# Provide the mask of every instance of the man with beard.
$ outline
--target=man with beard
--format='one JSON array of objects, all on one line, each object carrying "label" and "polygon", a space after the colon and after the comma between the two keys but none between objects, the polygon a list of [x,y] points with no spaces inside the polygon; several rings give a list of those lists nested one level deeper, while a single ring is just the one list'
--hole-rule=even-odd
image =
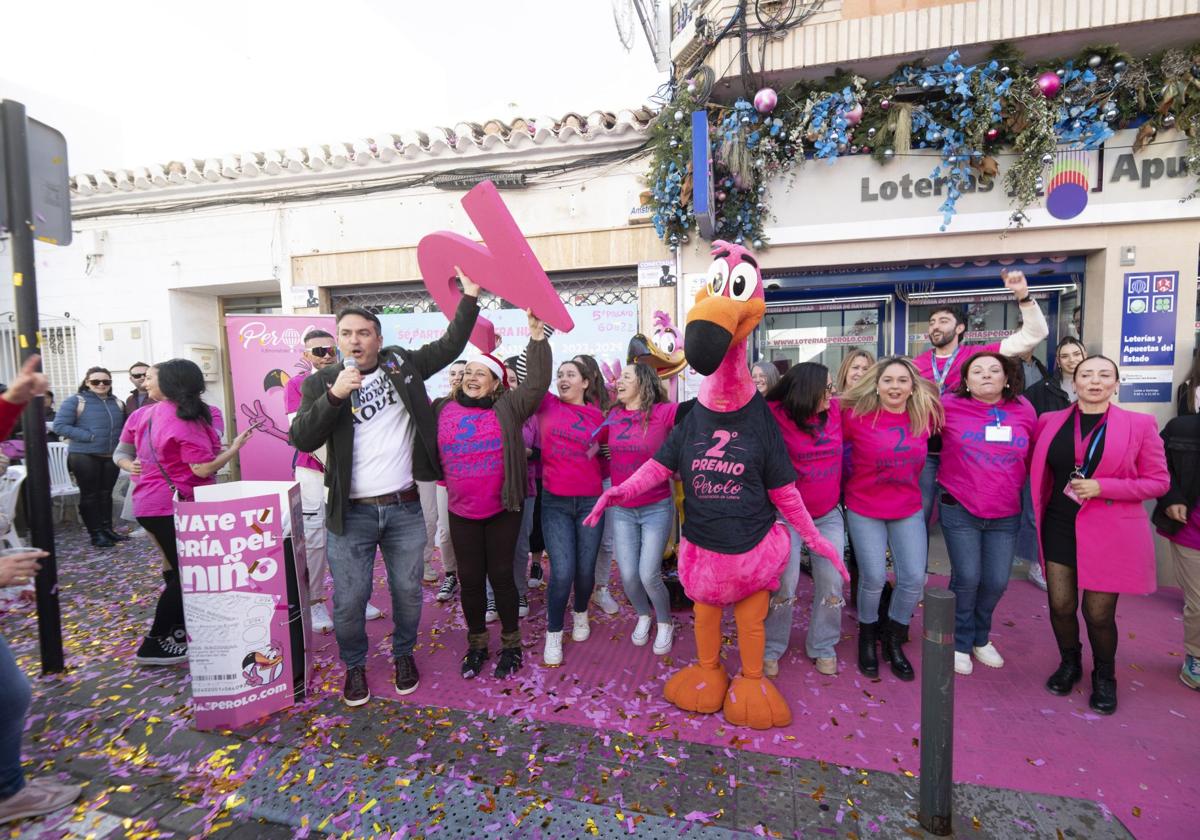
[{"label": "man with beard", "polygon": [[[1001,277],[1006,287],[1015,297],[1021,313],[1021,328],[998,343],[967,347],[961,343],[967,326],[965,313],[954,306],[938,306],[930,313],[928,337],[932,347],[912,360],[923,377],[932,381],[941,393],[953,392],[958,386],[963,365],[975,353],[991,352],[1015,357],[1033,350],[1048,336],[1049,331],[1044,315],[1030,293],[1025,275],[1019,270],[1003,271]],[[936,476],[940,458],[941,437],[933,437],[929,443],[929,454],[920,480],[925,520],[928,527],[933,511],[936,492]]]}]

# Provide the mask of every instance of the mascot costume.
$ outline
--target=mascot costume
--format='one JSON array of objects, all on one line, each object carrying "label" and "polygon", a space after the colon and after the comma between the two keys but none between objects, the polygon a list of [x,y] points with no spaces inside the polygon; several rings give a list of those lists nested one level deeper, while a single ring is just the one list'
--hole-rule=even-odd
[{"label": "mascot costume", "polygon": [[[765,314],[765,295],[756,259],[743,247],[716,241],[706,287],[699,292],[686,320],[684,345],[687,362],[705,377],[697,404],[675,428],[658,453],[625,482],[604,492],[586,522],[594,526],[607,505],[624,502],[678,472],[684,485],[685,515],[678,573],[694,605],[697,662],[672,675],[665,687],[665,697],[684,711],[711,713],[721,710],[729,723],[759,729],[789,725],[792,713],[782,695],[763,674],[764,626],[771,591],[776,589],[789,558],[790,539],[787,529],[776,521],[776,511],[793,526],[811,549],[829,558],[847,581],[841,546],[835,547],[818,533],[795,485],[797,475],[784,453],[783,437],[766,403],[753,385],[748,368],[748,338]],[[728,604],[734,607],[742,671],[732,682],[720,660],[722,612]]]}]

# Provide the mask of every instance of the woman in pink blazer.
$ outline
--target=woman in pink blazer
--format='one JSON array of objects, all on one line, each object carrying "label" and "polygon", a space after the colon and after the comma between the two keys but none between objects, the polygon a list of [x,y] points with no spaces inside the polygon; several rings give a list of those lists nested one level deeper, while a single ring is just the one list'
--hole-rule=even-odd
[{"label": "woman in pink blazer", "polygon": [[1031,481],[1042,559],[1047,580],[1051,621],[1061,655],[1061,663],[1045,684],[1050,693],[1066,696],[1083,675],[1078,621],[1079,591],[1083,589],[1083,613],[1094,661],[1089,707],[1104,715],[1116,711],[1115,655],[1117,646],[1116,607],[1119,593],[1148,594],[1156,589],[1154,539],[1143,502],[1165,494],[1170,484],[1163,446],[1154,417],[1109,405],[1118,387],[1119,375],[1116,364],[1104,356],[1092,356],[1079,364],[1073,376],[1078,402],[1068,409],[1047,413],[1039,418],[1031,468]]}]

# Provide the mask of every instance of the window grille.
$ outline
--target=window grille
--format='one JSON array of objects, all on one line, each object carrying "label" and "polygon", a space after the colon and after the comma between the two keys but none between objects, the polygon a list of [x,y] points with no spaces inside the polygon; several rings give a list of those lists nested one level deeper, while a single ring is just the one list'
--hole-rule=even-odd
[{"label": "window grille", "polygon": [[[564,304],[578,306],[636,304],[638,291],[635,267],[610,271],[556,273],[549,276]],[[333,312],[349,306],[358,306],[377,314],[438,312],[439,308],[422,283],[401,283],[356,287],[339,287],[330,290]],[[510,304],[485,291],[481,295],[481,308],[487,310],[512,308]]]},{"label": "window grille", "polygon": [[[55,393],[56,403],[78,390],[80,379],[77,354],[77,339],[75,322],[67,319],[40,316],[42,369],[50,381],[50,389]],[[14,313],[0,313],[0,381],[7,384],[15,378],[21,366],[21,357]]]}]

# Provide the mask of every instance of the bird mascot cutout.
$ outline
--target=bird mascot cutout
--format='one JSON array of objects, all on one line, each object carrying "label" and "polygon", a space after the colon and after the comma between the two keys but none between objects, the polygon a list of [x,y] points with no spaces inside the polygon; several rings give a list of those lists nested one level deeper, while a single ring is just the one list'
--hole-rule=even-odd
[{"label": "bird mascot cutout", "polygon": [[[760,729],[789,725],[792,713],[783,697],[763,673],[764,625],[771,590],[777,589],[789,557],[790,539],[776,512],[792,525],[811,549],[830,559],[845,580],[850,579],[842,561],[842,546],[835,547],[819,534],[795,485],[797,476],[787,456],[780,429],[751,379],[748,366],[748,339],[767,309],[761,276],[754,256],[743,247],[716,240],[706,287],[700,290],[685,322],[684,345],[687,362],[704,376],[697,404],[675,428],[657,454],[622,484],[605,491],[586,522],[594,526],[606,506],[625,502],[677,472],[684,484],[685,515],[678,574],[694,604],[697,662],[675,673],[666,684],[664,696],[682,710],[703,713],[722,711],[728,723]],[[720,659],[722,612],[733,605],[741,660],[741,674],[731,681]]]}]

